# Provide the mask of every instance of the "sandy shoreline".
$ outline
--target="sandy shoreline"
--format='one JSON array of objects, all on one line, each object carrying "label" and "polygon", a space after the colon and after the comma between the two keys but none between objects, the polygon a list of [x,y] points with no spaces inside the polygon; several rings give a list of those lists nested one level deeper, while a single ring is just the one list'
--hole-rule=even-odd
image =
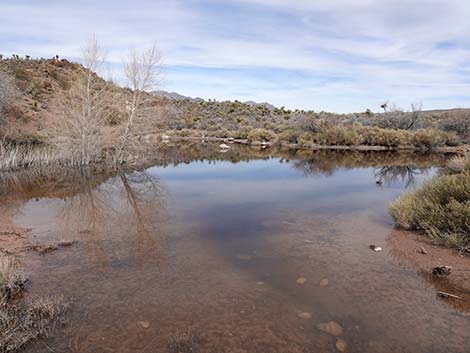
[{"label": "sandy shoreline", "polygon": [[[449,298],[445,299],[453,306],[461,310],[470,311],[470,256],[463,254],[457,250],[436,245],[429,239],[421,234],[406,231],[396,230],[392,232],[387,240],[387,246],[392,256],[405,266],[411,266],[419,272],[423,277],[427,281],[439,291],[456,295],[461,298],[461,300]],[[445,266],[452,266],[452,271],[449,276],[442,278],[437,278],[432,275],[432,269],[437,266]],[[421,248],[425,249],[426,254],[422,253]]]}]

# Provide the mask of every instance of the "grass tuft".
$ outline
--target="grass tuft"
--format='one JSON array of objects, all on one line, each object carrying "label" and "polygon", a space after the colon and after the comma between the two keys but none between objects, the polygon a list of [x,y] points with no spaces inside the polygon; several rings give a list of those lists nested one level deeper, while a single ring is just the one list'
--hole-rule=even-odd
[{"label": "grass tuft", "polygon": [[14,296],[24,291],[27,279],[23,272],[12,258],[8,257],[0,257],[0,353],[13,353],[21,351],[27,345],[40,339],[47,338],[51,332],[53,332],[57,326],[63,324],[65,315],[69,307],[64,301],[63,296],[40,297],[29,301],[25,303],[18,303],[14,301]]}]

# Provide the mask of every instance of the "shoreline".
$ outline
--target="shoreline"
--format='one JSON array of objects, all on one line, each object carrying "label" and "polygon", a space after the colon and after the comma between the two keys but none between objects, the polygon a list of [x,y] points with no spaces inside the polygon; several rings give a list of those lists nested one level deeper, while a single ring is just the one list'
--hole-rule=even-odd
[{"label": "shoreline", "polygon": [[[405,267],[410,267],[414,269],[428,282],[434,287],[437,292],[442,292],[458,296],[460,299],[450,297],[442,299],[454,307],[465,312],[470,312],[470,256],[466,255],[455,249],[438,245],[424,235],[416,232],[395,229],[389,236],[386,241],[387,246],[392,256],[401,264]],[[452,271],[448,276],[439,278],[432,275],[432,269],[437,266],[452,266]],[[425,251],[425,254],[421,252],[422,247]]]},{"label": "shoreline", "polygon": [[[445,146],[428,148],[411,145],[396,146],[362,145],[321,145],[317,144],[313,145],[287,144],[282,143],[260,142],[251,142],[246,139],[240,139],[216,137],[177,137],[173,136],[170,140],[169,138],[166,143],[175,142],[219,142],[239,144],[255,147],[261,147],[265,148],[272,147],[282,147],[294,149],[309,150],[334,150],[369,151],[408,151],[425,152],[448,153],[464,154],[470,152],[470,145],[466,144],[455,146]],[[156,137],[145,137],[147,139]]]}]

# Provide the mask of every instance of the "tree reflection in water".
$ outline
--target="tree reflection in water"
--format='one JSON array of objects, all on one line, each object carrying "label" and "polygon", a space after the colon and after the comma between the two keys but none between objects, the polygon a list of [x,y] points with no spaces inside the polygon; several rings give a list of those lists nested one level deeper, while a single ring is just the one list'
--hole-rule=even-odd
[{"label": "tree reflection in water", "polygon": [[377,185],[389,185],[395,182],[398,182],[404,184],[406,188],[410,187],[415,185],[417,176],[421,175],[426,174],[428,169],[418,168],[412,165],[393,165],[389,166],[385,166],[375,169],[374,173]]},{"label": "tree reflection in water", "polygon": [[[112,243],[118,241],[133,242],[137,257],[147,251],[152,251],[156,249],[156,240],[159,234],[159,225],[162,220],[164,205],[163,189],[158,179],[145,172],[120,173],[107,182],[97,186],[94,175],[89,171],[83,171],[81,177],[75,181],[80,183],[79,192],[72,196],[64,199],[64,203],[58,214],[58,219],[64,240],[86,240],[83,245],[101,261],[106,261],[108,255],[106,249],[113,249]],[[119,250],[115,250],[115,256],[120,257]]]}]

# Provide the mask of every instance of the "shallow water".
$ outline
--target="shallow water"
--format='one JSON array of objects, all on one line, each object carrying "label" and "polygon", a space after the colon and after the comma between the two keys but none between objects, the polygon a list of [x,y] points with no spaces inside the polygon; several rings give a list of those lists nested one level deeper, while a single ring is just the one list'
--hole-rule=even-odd
[{"label": "shallow water", "polygon": [[[317,324],[333,321],[342,326],[346,352],[469,352],[469,317],[436,297],[436,291],[429,280],[395,257],[386,242],[394,227],[386,206],[403,192],[433,175],[446,156],[319,152],[239,151],[234,148],[229,154],[211,153],[211,160],[203,159],[203,153],[191,162],[190,152],[177,151],[166,161],[144,171],[111,176],[81,172],[37,178],[17,178],[10,182],[15,186],[8,196],[15,222],[21,226],[33,228],[35,243],[44,244],[65,240],[76,240],[77,244],[45,255],[25,255],[23,260],[31,280],[30,295],[61,293],[72,305],[68,325],[51,340],[31,348],[31,352],[47,352],[51,346],[58,352],[335,352],[338,338],[318,329]],[[376,253],[368,249],[371,244],[382,246],[385,251]],[[328,278],[328,286],[319,284]]]}]

